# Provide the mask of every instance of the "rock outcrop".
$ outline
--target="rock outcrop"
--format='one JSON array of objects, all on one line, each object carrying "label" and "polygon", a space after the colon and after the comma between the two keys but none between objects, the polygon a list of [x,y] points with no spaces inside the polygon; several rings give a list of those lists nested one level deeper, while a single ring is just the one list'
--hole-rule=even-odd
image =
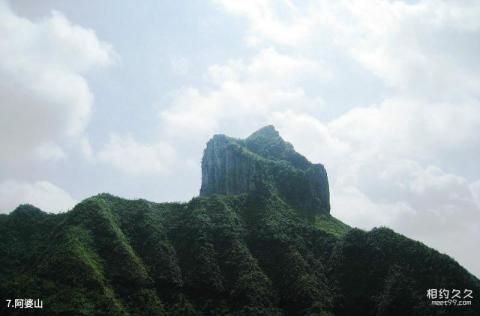
[{"label": "rock outcrop", "polygon": [[208,196],[213,194],[234,195],[246,193],[259,193],[276,194],[285,202],[310,217],[319,214],[330,213],[329,190],[327,174],[322,164],[312,164],[303,156],[295,151],[291,144],[283,140],[273,126],[266,126],[244,140],[231,138],[224,135],[215,135],[207,144],[202,161],[202,184],[200,192],[200,196]]}]

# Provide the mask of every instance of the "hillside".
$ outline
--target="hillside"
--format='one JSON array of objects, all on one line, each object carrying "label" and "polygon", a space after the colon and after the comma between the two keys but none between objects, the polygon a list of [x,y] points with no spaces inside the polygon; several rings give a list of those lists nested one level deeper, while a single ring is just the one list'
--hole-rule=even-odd
[{"label": "hillside", "polygon": [[[155,203],[144,200],[127,200],[107,194],[101,194],[84,200],[67,213],[49,214],[29,205],[20,206],[8,215],[0,215],[0,298],[42,298],[44,315],[380,315],[480,315],[480,308],[476,297],[480,291],[480,281],[448,256],[386,228],[378,228],[368,231],[352,228],[331,216],[327,174],[323,165],[311,163],[295,151],[292,145],[283,141],[273,126],[267,126],[243,140],[217,135],[208,142],[202,162],[202,184],[200,195],[187,203]],[[430,289],[473,289],[473,306],[432,306],[425,293]],[[7,309],[8,313],[21,315],[21,310]]]}]

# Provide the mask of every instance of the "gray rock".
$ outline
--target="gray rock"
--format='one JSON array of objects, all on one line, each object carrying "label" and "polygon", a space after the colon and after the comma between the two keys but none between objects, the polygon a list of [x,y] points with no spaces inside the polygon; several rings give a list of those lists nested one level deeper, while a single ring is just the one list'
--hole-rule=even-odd
[{"label": "gray rock", "polygon": [[283,140],[273,126],[266,126],[244,140],[228,137],[224,135],[215,135],[207,144],[202,161],[202,184],[200,192],[201,197],[216,194],[233,195],[244,194],[276,194],[287,204],[309,217],[330,212],[328,177],[323,164],[312,164],[303,156],[296,152],[291,144]]}]

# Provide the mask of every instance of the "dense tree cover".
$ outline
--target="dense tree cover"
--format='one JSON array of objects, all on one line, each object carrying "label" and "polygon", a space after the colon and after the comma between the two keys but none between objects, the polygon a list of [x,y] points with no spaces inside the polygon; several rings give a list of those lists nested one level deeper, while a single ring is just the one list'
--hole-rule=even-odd
[{"label": "dense tree cover", "polygon": [[369,232],[350,228],[332,217],[320,218],[314,223],[301,217],[277,196],[251,195],[198,197],[185,204],[175,203],[156,204],[142,200],[125,200],[105,193],[83,201],[67,214],[50,215],[28,205],[21,206],[7,216],[0,217],[0,272],[0,294],[2,298],[31,297],[44,299],[44,311],[51,315],[431,315],[478,315],[478,304],[465,308],[431,306],[425,294],[428,288],[468,288],[479,294],[479,281],[449,257],[385,228],[375,229]]},{"label": "dense tree cover", "polygon": [[[303,156],[296,154],[291,145],[283,141],[272,127],[268,127],[243,140],[228,141],[212,149],[211,155],[224,158],[206,160],[217,174],[207,176],[219,183],[241,183],[241,177],[253,171],[252,177],[260,180],[253,189],[228,195],[209,192],[186,203],[155,203],[144,200],[127,200],[107,194],[101,194],[84,200],[65,214],[48,214],[30,205],[22,205],[8,215],[0,215],[0,299],[39,298],[43,300],[43,315],[318,315],[329,316],[374,315],[480,315],[480,309],[476,297],[480,292],[480,281],[449,257],[385,228],[376,228],[368,232],[352,228],[331,216],[324,208],[310,212],[302,202],[303,192],[316,183],[305,185],[316,176],[307,173],[314,169]],[[432,306],[425,293],[431,289],[473,289],[473,305],[464,307]],[[7,309],[4,303],[1,314],[22,315],[24,310]],[[217,168],[214,163],[227,164],[228,168]],[[230,169],[229,177],[217,173]],[[307,196],[315,198],[314,192]]]}]

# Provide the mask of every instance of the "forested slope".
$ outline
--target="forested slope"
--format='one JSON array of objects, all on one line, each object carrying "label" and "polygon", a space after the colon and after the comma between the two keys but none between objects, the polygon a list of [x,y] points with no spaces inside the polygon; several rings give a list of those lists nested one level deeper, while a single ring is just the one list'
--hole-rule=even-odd
[{"label": "forested slope", "polygon": [[[202,184],[202,194],[187,203],[155,203],[144,200],[127,200],[107,194],[101,194],[82,201],[71,211],[60,214],[48,214],[30,205],[22,205],[8,215],[0,215],[0,298],[41,298],[45,307],[40,312],[46,315],[480,315],[476,296],[480,291],[480,282],[451,258],[386,228],[378,228],[368,232],[350,227],[331,216],[326,175],[322,171],[323,166],[311,164],[280,138],[272,127],[267,127],[246,140],[237,140],[220,136],[221,146],[207,148],[203,163],[203,177],[210,181]],[[472,289],[474,295],[473,306],[432,306],[425,293],[429,288]],[[9,313],[21,315],[23,310],[7,309]],[[299,185],[309,192],[298,191]],[[228,189],[221,186],[228,182]]]}]

